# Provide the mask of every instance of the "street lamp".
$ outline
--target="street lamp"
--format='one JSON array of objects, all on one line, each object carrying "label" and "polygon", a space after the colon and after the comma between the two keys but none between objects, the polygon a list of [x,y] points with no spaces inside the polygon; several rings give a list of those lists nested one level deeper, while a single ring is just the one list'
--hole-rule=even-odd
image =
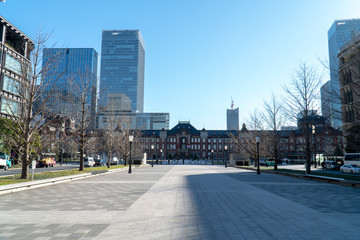
[{"label": "street lamp", "polygon": [[212,155],[212,164],[213,166],[214,154],[214,150],[212,149],[211,151]]},{"label": "street lamp", "polygon": [[62,121],[59,133],[60,147],[60,165],[64,164],[63,163],[63,150],[62,135],[64,134],[65,130],[65,122]]},{"label": "street lamp", "polygon": [[314,158],[313,156],[314,160],[314,165],[315,169],[317,167],[316,156],[316,150],[315,146],[316,142],[315,137],[315,132],[316,128],[315,130],[316,126],[314,125],[312,125],[312,129],[313,141],[313,150]]},{"label": "street lamp", "polygon": [[154,146],[152,143],[151,147],[152,153],[152,157],[151,155],[152,161],[151,160],[152,164],[152,168],[153,167],[153,163],[154,159],[153,156],[154,152],[153,154]]},{"label": "street lamp", "polygon": [[163,156],[162,155],[163,149],[160,149],[161,163],[162,166],[162,162]]},{"label": "street lamp", "polygon": [[260,173],[260,169],[259,156],[259,149],[260,137],[258,136],[256,136],[257,151],[257,172],[258,176]]},{"label": "street lamp", "polygon": [[129,171],[128,172],[129,174],[132,173],[131,167],[132,163],[131,152],[132,143],[134,139],[134,136],[133,135],[129,135],[130,148],[130,152],[129,167]]},{"label": "street lamp", "polygon": [[226,145],[224,146],[225,154],[225,168],[227,168],[227,164],[226,153],[228,146]]}]

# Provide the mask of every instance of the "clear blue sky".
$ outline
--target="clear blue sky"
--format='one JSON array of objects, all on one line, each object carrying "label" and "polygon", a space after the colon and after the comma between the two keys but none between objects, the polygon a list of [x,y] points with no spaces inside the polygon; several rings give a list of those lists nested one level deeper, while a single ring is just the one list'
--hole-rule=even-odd
[{"label": "clear blue sky", "polygon": [[325,71],[325,82],[328,77],[327,70],[322,67],[317,58],[328,58],[327,31],[335,19],[360,18],[360,0],[305,0],[299,1],[273,0],[155,0],[106,0],[102,1],[86,0],[64,0],[60,1],[46,0],[8,0],[4,3],[0,3],[0,14],[31,38],[39,31],[53,32],[52,41],[57,43],[57,47],[92,47],[101,55],[101,35],[103,30],[140,29],[146,44],[145,91],[144,111],[149,112],[170,112],[170,129],[180,120],[190,120],[193,126],[199,129],[226,129],[226,109],[230,108],[232,96],[235,105],[240,111],[240,125],[248,118],[249,112],[256,108],[261,109],[264,99],[268,98],[272,91],[277,94],[282,94],[281,84],[286,83],[299,63],[305,61],[318,66],[319,72]]}]

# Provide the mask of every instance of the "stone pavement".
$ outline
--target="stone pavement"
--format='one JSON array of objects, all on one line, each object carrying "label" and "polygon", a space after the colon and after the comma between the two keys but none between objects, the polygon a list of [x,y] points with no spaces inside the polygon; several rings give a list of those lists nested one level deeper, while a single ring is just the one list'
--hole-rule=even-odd
[{"label": "stone pavement", "polygon": [[0,239],[158,239],[360,239],[360,189],[269,174],[258,175],[254,172],[246,170],[221,166],[181,165],[157,165],[153,167],[136,168],[131,175],[124,171],[5,195],[0,195]]}]

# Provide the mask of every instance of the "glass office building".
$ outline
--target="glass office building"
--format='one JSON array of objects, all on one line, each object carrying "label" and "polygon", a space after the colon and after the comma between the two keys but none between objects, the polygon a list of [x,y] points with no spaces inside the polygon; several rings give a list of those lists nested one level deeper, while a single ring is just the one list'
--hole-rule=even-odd
[{"label": "glass office building", "polygon": [[[43,69],[47,69],[46,73],[44,76],[44,90],[43,88],[42,98],[46,97],[51,91],[51,95],[46,105],[52,113],[58,113],[60,112],[65,115],[72,116],[73,112],[73,102],[71,92],[75,89],[84,90],[88,91],[86,101],[88,105],[87,108],[90,109],[91,117],[93,124],[95,124],[96,103],[98,79],[98,53],[92,48],[45,48],[43,54]],[[74,84],[73,88],[68,84]]]},{"label": "glass office building", "polygon": [[227,109],[227,130],[239,130],[239,108],[235,108],[237,109]]},{"label": "glass office building", "polygon": [[23,78],[25,74],[25,69],[30,67],[30,54],[34,47],[34,42],[18,29],[4,18],[0,16],[0,116],[2,117],[19,116],[22,106],[22,96],[25,96],[20,92],[22,83],[27,80]]},{"label": "glass office building", "polygon": [[339,83],[338,70],[338,65],[339,67],[337,56],[340,50],[344,45],[352,40],[356,36],[360,34],[360,19],[350,19],[348,20],[336,20],[332,25],[328,31],[328,41],[329,55],[330,77],[329,91],[330,97],[330,108],[328,112],[323,116],[327,117],[333,127],[338,128],[342,127],[341,114],[340,87]]},{"label": "glass office building", "polygon": [[104,30],[102,34],[101,70],[100,79],[99,111],[117,111],[139,113],[143,113],[144,97],[144,77],[145,57],[144,42],[139,30]]}]

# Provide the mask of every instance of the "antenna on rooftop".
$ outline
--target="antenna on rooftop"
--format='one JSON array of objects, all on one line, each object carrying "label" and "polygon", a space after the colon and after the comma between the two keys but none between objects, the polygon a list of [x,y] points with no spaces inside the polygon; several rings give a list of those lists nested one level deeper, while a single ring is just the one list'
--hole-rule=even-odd
[{"label": "antenna on rooftop", "polygon": [[231,109],[233,109],[234,103],[233,102],[233,98],[231,96]]}]

